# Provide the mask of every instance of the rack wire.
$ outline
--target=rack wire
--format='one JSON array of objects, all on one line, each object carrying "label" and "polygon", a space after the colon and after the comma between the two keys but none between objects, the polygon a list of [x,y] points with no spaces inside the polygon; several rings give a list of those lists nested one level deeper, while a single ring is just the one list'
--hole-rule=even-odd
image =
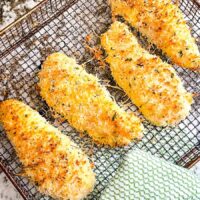
[{"label": "rack wire", "polygon": [[[200,96],[197,95],[190,114],[185,120],[175,127],[162,128],[153,126],[145,120],[144,123],[146,131],[143,140],[137,144],[132,144],[126,147],[112,149],[105,147],[100,147],[92,144],[91,139],[87,136],[81,138],[77,132],[65,122],[61,124],[52,115],[50,110],[40,96],[37,87],[38,78],[37,74],[41,68],[41,64],[47,55],[55,51],[64,51],[67,55],[75,57],[81,63],[91,59],[90,54],[86,51],[85,44],[85,38],[88,34],[92,34],[97,37],[93,39],[96,45],[99,41],[98,36],[106,30],[111,22],[111,16],[110,9],[106,0],[44,0],[29,13],[6,28],[0,34],[0,101],[11,98],[15,98],[23,101],[35,109],[49,121],[60,129],[73,140],[89,155],[92,147],[94,153],[91,157],[95,164],[95,172],[97,175],[97,182],[93,193],[88,196],[88,199],[98,199],[101,193],[119,166],[122,158],[127,151],[136,147],[144,150],[184,167],[189,168],[200,159]],[[50,197],[46,197],[38,192],[36,187],[25,178],[17,175],[21,171],[22,167],[2,127],[0,127],[0,166],[7,175],[18,190],[25,199],[35,199],[37,200],[50,199]],[[179,0],[180,7],[192,28],[192,34],[200,43],[200,7],[195,1],[183,0]],[[182,78],[187,90],[196,94],[200,94],[200,74],[174,66],[178,73]],[[95,61],[91,61],[87,63],[87,70],[92,73],[97,75],[103,80],[110,80],[110,84],[116,85],[112,78],[108,67],[104,70],[100,69]],[[124,93],[120,90],[107,88],[120,106],[124,100]],[[139,114],[136,107],[130,101],[124,109],[134,111]]]}]

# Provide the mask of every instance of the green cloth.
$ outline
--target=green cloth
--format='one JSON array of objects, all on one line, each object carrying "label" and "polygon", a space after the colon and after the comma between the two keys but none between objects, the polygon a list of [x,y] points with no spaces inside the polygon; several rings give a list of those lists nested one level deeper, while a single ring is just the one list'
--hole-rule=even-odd
[{"label": "green cloth", "polygon": [[143,151],[135,149],[129,152],[125,157],[121,165],[112,179],[104,191],[103,191],[100,199],[103,200],[200,200],[200,178],[196,176],[190,171],[181,167],[172,164]]}]

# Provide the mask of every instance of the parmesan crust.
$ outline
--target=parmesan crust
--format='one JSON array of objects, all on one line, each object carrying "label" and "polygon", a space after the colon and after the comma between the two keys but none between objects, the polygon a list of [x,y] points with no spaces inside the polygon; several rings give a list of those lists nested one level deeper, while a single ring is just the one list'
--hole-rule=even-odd
[{"label": "parmesan crust", "polygon": [[38,185],[39,191],[54,198],[62,200],[80,200],[87,196],[93,189],[95,182],[95,176],[92,170],[92,167],[86,155],[65,135],[51,125],[38,113],[23,103],[16,100],[7,100],[0,103],[0,119],[7,133],[7,135],[15,149],[19,158],[23,165],[23,170],[22,174]]},{"label": "parmesan crust", "polygon": [[169,58],[176,64],[189,69],[200,70],[200,54],[194,38],[192,36],[189,28],[184,19],[183,15],[177,5],[173,4],[170,0],[147,0],[149,1],[141,0],[110,0],[112,11],[113,16],[120,15],[126,20],[134,27],[137,29],[159,48],[166,53]]},{"label": "parmesan crust", "polygon": [[111,71],[114,78],[118,84],[127,94],[130,98],[138,107],[145,117],[155,125],[161,126],[174,125],[184,119],[189,113],[193,99],[192,100],[192,95],[185,90],[181,81],[172,66],[164,62],[158,57],[150,54],[140,46],[136,38],[129,30],[125,24],[116,21],[111,26],[109,30],[101,36],[101,44],[109,56],[105,59],[110,65]]},{"label": "parmesan crust", "polygon": [[94,141],[100,144],[106,144],[112,146],[121,146],[129,144],[134,139],[141,139],[143,127],[139,119],[132,113],[127,113],[118,106],[111,98],[107,90],[97,82],[99,81],[95,76],[88,74],[82,66],[77,64],[75,60],[62,53],[54,53],[49,56],[43,64],[42,69],[39,75],[40,80],[39,85],[41,89],[41,96],[46,100],[47,104],[64,117],[74,127],[79,131],[83,133],[87,133],[92,137]]}]

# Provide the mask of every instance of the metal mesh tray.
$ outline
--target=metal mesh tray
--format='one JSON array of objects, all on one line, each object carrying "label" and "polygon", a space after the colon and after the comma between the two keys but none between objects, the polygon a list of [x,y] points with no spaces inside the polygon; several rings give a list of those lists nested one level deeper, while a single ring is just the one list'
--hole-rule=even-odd
[{"label": "metal mesh tray", "polygon": [[[57,51],[64,51],[67,55],[75,57],[81,63],[87,61],[92,58],[86,50],[84,45],[86,35],[93,33],[97,38],[93,41],[98,43],[98,36],[107,29],[111,21],[111,16],[110,9],[106,0],[79,0],[75,1],[71,0],[45,0],[36,7],[28,14],[1,32],[0,45],[0,100],[4,100],[10,98],[16,98],[23,101],[38,111],[54,125],[58,127],[78,144],[91,158],[94,162],[97,176],[97,182],[93,193],[89,195],[88,199],[98,199],[102,191],[106,186],[110,178],[113,176],[121,161],[121,157],[131,148],[137,147],[177,164],[188,168],[194,164],[200,157],[200,96],[196,96],[190,115],[176,127],[172,128],[161,128],[153,126],[146,121],[143,122],[146,130],[143,140],[137,144],[132,144],[128,147],[111,149],[104,147],[102,148],[92,144],[91,139],[85,135],[82,139],[77,132],[66,123],[59,124],[58,120],[53,118],[52,113],[39,95],[37,88],[38,79],[37,74],[40,70],[42,61],[52,52]],[[38,192],[36,187],[25,178],[17,175],[21,169],[21,165],[17,157],[2,128],[0,128],[0,165],[4,171],[24,198],[29,199],[49,199]],[[200,37],[200,11],[198,3],[186,0],[180,0],[180,7],[192,27],[192,33],[198,40]],[[200,93],[200,74],[194,72],[179,68],[175,66],[178,73],[181,76],[188,91],[198,94]],[[103,80],[110,80],[111,84],[115,85],[108,68],[101,70],[95,61],[87,62],[87,70],[94,74],[96,74]],[[118,104],[122,105],[127,98],[121,90],[110,88],[108,88]],[[125,108],[127,110],[137,111],[136,107],[129,101]],[[91,157],[91,149],[94,151]]]}]

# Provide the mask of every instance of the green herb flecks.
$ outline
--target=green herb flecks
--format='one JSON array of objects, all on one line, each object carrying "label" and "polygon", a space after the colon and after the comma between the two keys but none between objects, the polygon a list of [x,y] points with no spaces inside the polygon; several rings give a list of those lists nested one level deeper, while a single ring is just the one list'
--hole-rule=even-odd
[{"label": "green herb flecks", "polygon": [[132,61],[132,58],[126,58],[125,61],[128,62]]},{"label": "green herb flecks", "polygon": [[116,119],[117,115],[116,111],[112,117],[112,121],[114,121]]},{"label": "green herb flecks", "polygon": [[183,53],[181,49],[179,52],[179,56],[182,57],[183,55]]}]

